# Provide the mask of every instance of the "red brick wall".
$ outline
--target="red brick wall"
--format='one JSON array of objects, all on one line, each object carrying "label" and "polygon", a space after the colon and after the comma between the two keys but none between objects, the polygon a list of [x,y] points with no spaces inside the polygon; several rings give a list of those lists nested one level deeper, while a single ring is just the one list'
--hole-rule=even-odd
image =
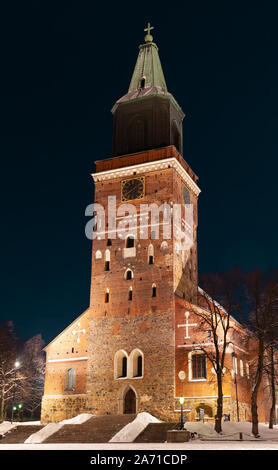
[{"label": "red brick wall", "polygon": [[[44,395],[42,403],[42,422],[55,421],[74,416],[80,411],[80,396],[86,394],[87,370],[88,344],[89,320],[89,310],[87,310],[52,342],[46,348],[46,363],[45,380]],[[67,371],[71,368],[75,369],[76,376],[74,390],[65,390]],[[73,331],[85,329],[85,333],[79,333],[80,343],[77,343],[78,333],[73,334]],[[63,401],[60,397],[64,397]]]}]

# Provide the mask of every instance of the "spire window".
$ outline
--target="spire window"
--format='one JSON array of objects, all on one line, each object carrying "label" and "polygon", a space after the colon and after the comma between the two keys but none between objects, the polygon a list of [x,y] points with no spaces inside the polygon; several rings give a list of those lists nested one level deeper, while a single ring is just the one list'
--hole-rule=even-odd
[{"label": "spire window", "polygon": [[145,88],[146,78],[144,77],[142,77],[140,81],[140,87],[141,89]]}]

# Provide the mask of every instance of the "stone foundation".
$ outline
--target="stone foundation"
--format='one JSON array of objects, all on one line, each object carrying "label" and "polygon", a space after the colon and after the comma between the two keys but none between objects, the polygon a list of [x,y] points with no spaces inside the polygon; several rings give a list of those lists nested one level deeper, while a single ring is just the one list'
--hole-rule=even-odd
[{"label": "stone foundation", "polygon": [[58,422],[63,420],[72,418],[82,413],[87,412],[86,407],[86,395],[78,395],[76,396],[43,396],[42,401],[41,420],[42,424],[46,424],[52,422]]}]

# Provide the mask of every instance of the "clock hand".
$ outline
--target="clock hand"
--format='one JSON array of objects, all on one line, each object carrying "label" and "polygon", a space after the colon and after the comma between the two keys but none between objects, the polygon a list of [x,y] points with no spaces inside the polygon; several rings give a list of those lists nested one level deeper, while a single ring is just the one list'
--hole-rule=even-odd
[{"label": "clock hand", "polygon": [[127,192],[124,196],[127,198],[129,194],[133,191],[133,188]]},{"label": "clock hand", "polygon": [[138,188],[138,184],[137,187],[130,188],[132,189],[128,191],[125,197],[129,195],[129,194],[135,190],[139,189]]}]

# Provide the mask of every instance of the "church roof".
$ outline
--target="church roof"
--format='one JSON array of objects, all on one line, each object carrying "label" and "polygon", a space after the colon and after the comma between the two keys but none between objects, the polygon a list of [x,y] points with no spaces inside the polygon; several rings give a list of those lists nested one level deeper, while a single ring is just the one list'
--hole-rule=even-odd
[{"label": "church roof", "polygon": [[166,97],[170,99],[178,110],[183,114],[182,110],[174,98],[172,94],[168,92],[164,75],[158,52],[158,48],[149,32],[150,27],[146,28],[148,33],[145,37],[145,44],[139,45],[139,52],[127,94],[126,94],[117,101],[112,110],[113,113],[117,107],[117,105],[123,102],[145,98],[152,96]]},{"label": "church roof", "polygon": [[49,347],[52,344],[59,338],[71,327],[79,320],[80,320],[82,316],[83,316],[89,312],[90,312],[90,308],[88,308],[83,312],[73,321],[64,329],[49,343],[43,348],[43,351],[46,351]]},{"label": "church roof", "polygon": [[166,83],[161,64],[158,52],[158,48],[156,44],[152,42],[148,42],[139,46],[139,52],[137,60],[130,84],[128,92],[138,92],[142,91],[142,85],[141,81],[144,80],[145,82],[144,84],[145,88],[152,88],[158,93],[167,93],[167,88]]}]

